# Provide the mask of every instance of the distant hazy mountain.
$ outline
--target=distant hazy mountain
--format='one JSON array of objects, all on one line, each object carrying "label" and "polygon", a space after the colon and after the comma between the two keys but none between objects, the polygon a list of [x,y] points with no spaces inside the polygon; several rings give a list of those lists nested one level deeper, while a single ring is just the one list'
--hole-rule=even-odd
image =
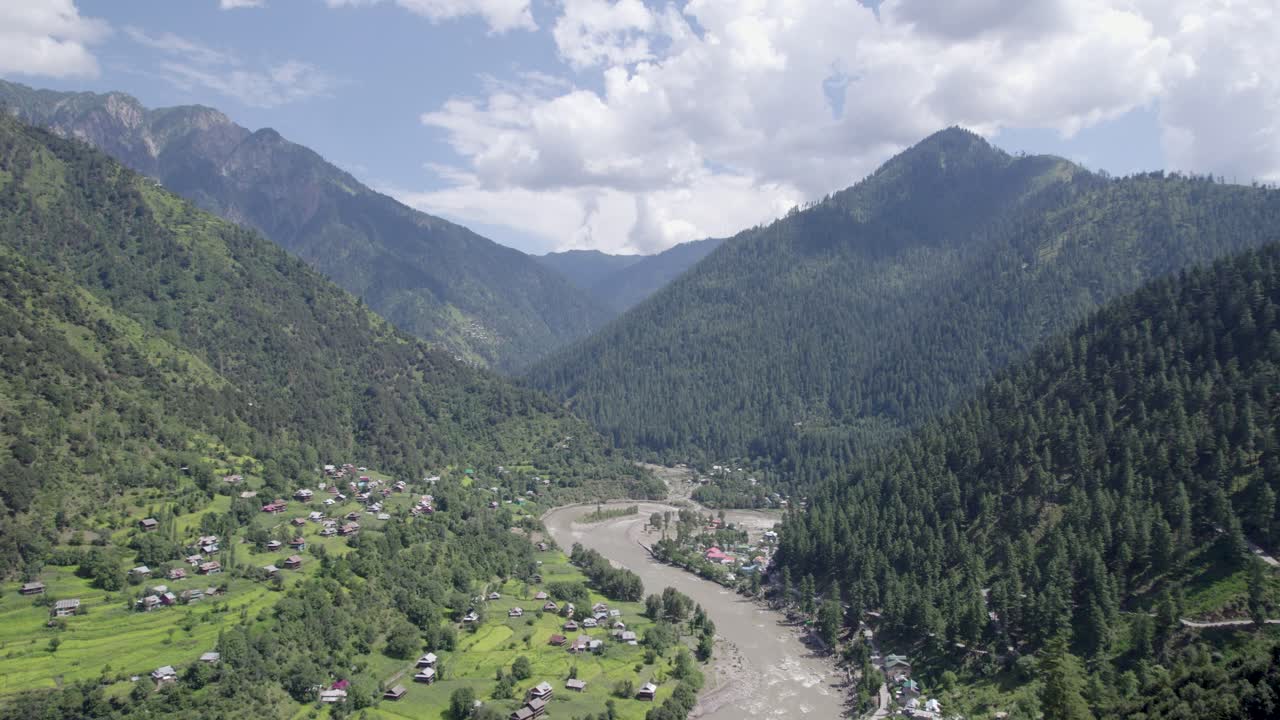
[{"label": "distant hazy mountain", "polygon": [[538,257],[543,263],[559,271],[579,287],[588,291],[618,312],[623,312],[642,301],[666,285],[708,255],[722,243],[723,239],[705,239],[680,244],[654,255],[612,255],[592,250],[587,251],[577,250],[549,254]]},{"label": "distant hazy mountain", "polygon": [[590,292],[597,283],[615,273],[630,267],[645,259],[643,255],[614,255],[595,250],[571,250],[549,253],[535,257],[538,261],[562,274],[577,287]]},{"label": "distant hazy mountain", "polygon": [[210,107],[188,106],[149,110],[127,94],[56,93],[0,81],[0,104],[25,121],[50,128],[58,134],[86,141],[212,212],[255,229],[313,265],[399,327],[465,357],[507,371],[518,370],[553,349],[587,334],[611,316],[590,296],[527,255],[488,240],[463,227],[417,211],[372,190],[309,149],[286,140],[271,128],[251,132]]},{"label": "distant hazy mountain", "polygon": [[798,458],[845,456],[893,437],[969,397],[996,372],[1109,300],[1157,277],[1280,237],[1280,192],[1157,173],[1118,180],[1096,175],[1058,157],[1008,155],[968,132],[951,128],[895,157],[859,184],[769,225],[743,232],[604,330],[534,367],[530,381],[569,401],[572,407],[622,444],[645,448],[672,459],[697,456],[785,458],[799,474],[822,475],[839,463],[799,462]]}]

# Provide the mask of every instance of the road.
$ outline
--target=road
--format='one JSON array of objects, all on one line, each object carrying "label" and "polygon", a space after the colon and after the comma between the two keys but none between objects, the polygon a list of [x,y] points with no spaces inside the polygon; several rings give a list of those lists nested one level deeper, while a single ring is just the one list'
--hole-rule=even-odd
[{"label": "road", "polygon": [[[710,720],[742,720],[746,718],[834,718],[846,716],[843,679],[827,657],[818,656],[808,649],[782,616],[715,584],[678,569],[652,560],[640,543],[650,544],[658,538],[643,531],[651,512],[676,511],[677,507],[656,503],[640,503],[640,514],[586,525],[574,522],[594,507],[571,507],[552,510],[543,517],[547,531],[566,550],[575,542],[596,550],[617,565],[628,568],[640,576],[648,593],[659,592],[665,587],[674,587],[701,605],[716,625],[718,641],[715,682],[703,693],[692,717]],[[758,520],[758,514],[744,514],[740,519],[729,511],[728,522]]]}]

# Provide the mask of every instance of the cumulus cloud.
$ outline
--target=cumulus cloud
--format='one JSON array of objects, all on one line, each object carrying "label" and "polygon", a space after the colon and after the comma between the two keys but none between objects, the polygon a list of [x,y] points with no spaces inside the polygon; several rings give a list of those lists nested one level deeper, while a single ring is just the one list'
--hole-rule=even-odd
[{"label": "cumulus cloud", "polygon": [[81,16],[73,0],[47,0],[40,2],[25,0],[0,0],[0,73],[58,77],[79,76],[96,76],[99,71],[97,62],[89,47],[109,34],[109,27],[104,21]]},{"label": "cumulus cloud", "polygon": [[1269,179],[1280,173],[1280,78],[1270,69],[1280,66],[1280,24],[1272,0],[1048,0],[1032,3],[1009,0],[885,0],[876,11],[855,0],[690,0],[682,6],[643,4],[637,0],[562,0],[551,34],[571,85],[488,82],[478,97],[456,97],[421,115],[422,123],[442,131],[461,162],[448,173],[448,190],[405,195],[420,207],[489,223],[510,221],[565,246],[632,251],[654,249],[767,221],[792,204],[849,185],[894,153],[943,127],[959,124],[991,136],[1006,127],[1050,128],[1068,136],[1141,107],[1159,107],[1167,155],[1175,167]]},{"label": "cumulus cloud", "polygon": [[269,108],[327,94],[335,84],[331,77],[311,64],[294,59],[271,62],[260,68],[246,68],[239,56],[172,33],[149,34],[138,27],[125,27],[125,34],[136,43],[157,51],[161,58],[153,65],[152,71],[183,90],[205,89],[213,91],[252,107]]},{"label": "cumulus cloud", "polygon": [[[477,14],[484,19],[494,34],[518,29],[537,30],[530,7],[530,0],[390,0],[400,7],[434,22],[440,22]],[[379,4],[389,0],[326,0],[328,6],[333,8],[350,6],[355,7]]]}]

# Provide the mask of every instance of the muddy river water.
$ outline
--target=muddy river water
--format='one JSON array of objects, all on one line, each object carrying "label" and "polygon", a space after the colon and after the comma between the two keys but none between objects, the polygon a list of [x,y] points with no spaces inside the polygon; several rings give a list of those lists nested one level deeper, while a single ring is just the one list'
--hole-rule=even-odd
[{"label": "muddy river water", "polygon": [[[715,584],[676,568],[653,561],[641,544],[649,545],[658,538],[643,529],[653,511],[677,511],[675,507],[658,503],[640,503],[640,514],[585,525],[575,522],[595,507],[560,507],[542,518],[549,532],[566,551],[576,542],[597,551],[617,565],[628,568],[640,576],[648,593],[658,592],[670,585],[700,603],[716,625],[717,637],[715,671],[708,674],[708,682],[693,717],[714,720],[746,720],[752,718],[836,718],[844,716],[844,695],[840,686],[841,678],[828,660],[814,654],[782,616]],[[726,519],[732,523],[759,524],[760,514],[729,512]]]}]

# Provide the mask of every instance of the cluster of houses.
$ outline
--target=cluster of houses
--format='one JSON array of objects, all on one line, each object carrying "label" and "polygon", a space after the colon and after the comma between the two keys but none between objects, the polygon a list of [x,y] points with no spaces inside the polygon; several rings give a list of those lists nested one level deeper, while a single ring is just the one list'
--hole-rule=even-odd
[{"label": "cluster of houses", "polygon": [[434,507],[434,496],[429,495],[422,495],[418,501],[414,505],[411,510],[411,514],[415,516],[432,514],[435,512]]},{"label": "cluster of houses", "polygon": [[509,720],[532,720],[540,717],[546,712],[546,708],[553,695],[553,689],[549,682],[544,681],[527,691],[525,698],[525,704],[509,715]]},{"label": "cluster of houses", "polygon": [[[150,677],[158,686],[176,682],[178,678],[178,672],[172,665],[167,665],[158,668],[150,673]],[[199,658],[199,663],[210,664],[217,664],[220,660],[220,652],[204,652]]]},{"label": "cluster of houses", "polygon": [[882,660],[881,667],[892,690],[893,699],[899,705],[904,716],[921,720],[942,720],[942,711],[940,703],[936,698],[923,698],[919,683],[911,677],[912,665],[907,656],[888,654]]},{"label": "cluster of houses", "polygon": [[217,587],[193,588],[176,593],[172,591],[165,585],[157,585],[147,589],[146,593],[135,602],[135,609],[144,612],[149,612],[158,608],[172,606],[180,603],[187,604],[199,602],[206,598],[221,595],[221,589]]}]

